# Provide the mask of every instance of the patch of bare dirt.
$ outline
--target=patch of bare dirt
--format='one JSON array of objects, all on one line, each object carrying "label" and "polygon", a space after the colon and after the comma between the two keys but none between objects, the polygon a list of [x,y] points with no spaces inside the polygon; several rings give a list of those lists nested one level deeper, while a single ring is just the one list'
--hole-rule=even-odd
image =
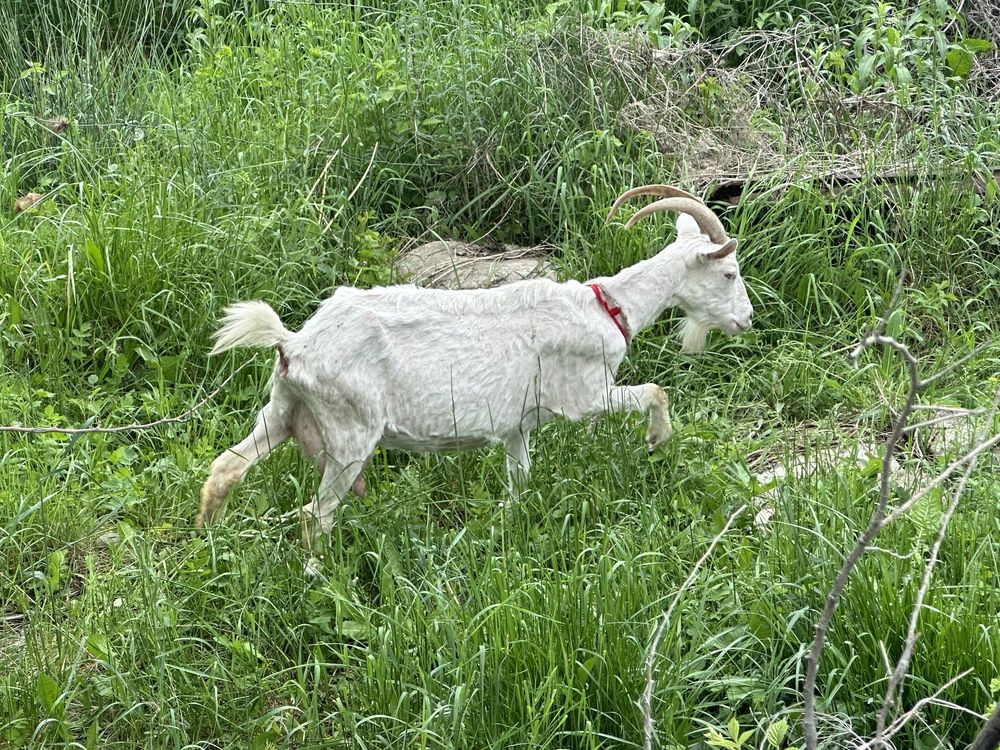
[{"label": "patch of bare dirt", "polygon": [[543,249],[505,245],[500,247],[445,240],[440,240],[421,245],[402,253],[396,263],[397,271],[408,280],[420,286],[447,289],[489,288],[529,278],[555,278],[555,272]]},{"label": "patch of bare dirt", "polygon": [[[766,530],[770,524],[781,496],[781,487],[787,482],[846,469],[862,470],[876,462],[879,471],[872,470],[872,482],[877,484],[885,447],[885,435],[850,424],[839,425],[832,429],[812,424],[801,426],[790,431],[787,439],[776,442],[773,448],[782,450],[783,454],[762,451],[748,457],[748,466],[760,490],[757,496],[757,513],[753,523],[762,530]],[[968,409],[940,406],[918,407],[910,421],[913,439],[907,434],[899,444],[890,464],[890,480],[892,485],[913,492],[933,479],[942,468],[941,462],[933,460],[959,458],[973,447],[983,419],[984,409]],[[1000,449],[993,449],[993,456],[1000,456]]]}]

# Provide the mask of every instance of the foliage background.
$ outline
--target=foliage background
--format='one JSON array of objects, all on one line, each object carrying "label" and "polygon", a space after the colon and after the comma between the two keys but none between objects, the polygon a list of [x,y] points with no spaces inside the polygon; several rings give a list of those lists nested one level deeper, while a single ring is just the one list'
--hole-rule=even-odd
[{"label": "foliage background", "polygon": [[[904,265],[913,273],[888,330],[911,346],[929,372],[994,334],[998,321],[997,187],[982,177],[998,167],[996,36],[989,4],[912,3],[562,0],[344,2],[181,0],[12,0],[0,8],[0,422],[55,425],[124,424],[181,412],[251,355],[254,363],[192,422],[133,435],[0,437],[0,740],[12,747],[493,747],[600,748],[640,746],[644,652],[655,620],[729,513],[743,502],[776,510],[767,533],[746,519],[723,542],[686,597],[660,648],[654,709],[661,747],[700,748],[737,720],[747,746],[768,746],[767,728],[788,720],[788,742],[797,742],[804,652],[830,582],[874,503],[877,462],[854,460],[882,438],[906,381],[891,356],[850,367],[846,350],[882,311]],[[639,419],[606,417],[596,426],[549,424],[534,443],[535,480],[523,501],[503,508],[503,459],[497,452],[426,456],[379,453],[368,474],[369,496],[343,504],[319,582],[304,580],[296,522],[279,517],[308,500],[316,479],[290,446],[259,466],[232,498],[228,520],[206,535],[192,533],[198,490],[211,458],[244,435],[265,393],[270,355],[244,353],[208,362],[207,341],[221,306],[236,299],[265,298],[294,327],[338,284],[388,284],[397,250],[436,236],[548,246],[563,278],[609,274],[670,240],[669,224],[654,221],[630,234],[603,223],[604,211],[625,187],[658,180],[710,192],[723,177],[751,180],[740,202],[716,206],[735,237],[756,313],[754,330],[695,358],[678,355],[670,316],[638,337],[621,379],[662,383],[671,394],[678,439],[651,460],[643,454]],[[998,683],[997,474],[989,461],[971,482],[945,545],[902,707],[969,667],[974,671],[942,697],[977,714],[990,710]],[[932,501],[886,533],[856,572],[837,615],[820,674],[826,740],[833,748],[869,731],[884,690],[886,656],[895,658],[941,504]],[[964,747],[978,726],[974,716],[934,705],[898,739],[899,748]],[[928,402],[981,408],[996,388],[997,354],[991,350],[928,392]],[[953,454],[912,445],[898,460],[918,473],[946,464]],[[767,471],[806,463],[805,475],[762,483]],[[12,203],[30,191],[47,199],[23,214]],[[833,173],[852,178],[846,189],[812,178]]]}]

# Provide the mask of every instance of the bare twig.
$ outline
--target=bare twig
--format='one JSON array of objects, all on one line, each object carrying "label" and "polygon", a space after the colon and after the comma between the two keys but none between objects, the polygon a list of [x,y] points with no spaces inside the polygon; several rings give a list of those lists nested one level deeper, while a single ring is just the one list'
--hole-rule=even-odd
[{"label": "bare twig", "polygon": [[[942,685],[931,695],[923,698],[916,702],[912,708],[895,720],[886,731],[887,737],[891,737],[900,731],[904,726],[917,717],[925,705],[932,704],[936,702],[939,695],[957,682],[970,674],[973,670],[970,668],[953,677]],[[873,742],[864,744],[859,750],[866,750],[870,747],[879,747]]]},{"label": "bare twig", "polygon": [[[884,740],[893,736],[886,731],[885,724],[889,711],[896,700],[899,687],[908,670],[917,638],[917,626],[924,599],[929,588],[934,568],[950,521],[957,508],[969,477],[974,470],[978,460],[978,453],[967,462],[967,466],[952,495],[951,502],[940,520],[938,533],[931,550],[911,614],[905,645],[889,680],[882,706],[877,716],[875,737],[871,746],[878,748],[884,744]],[[997,389],[989,415],[977,435],[975,443],[980,445],[984,441],[988,428],[994,421],[1000,401],[1000,388]]]},{"label": "bare twig", "polygon": [[[820,657],[832,619],[850,575],[876,535],[887,525],[907,512],[916,502],[942,483],[959,468],[970,462],[969,474],[977,457],[1000,441],[1000,434],[982,442],[950,466],[893,512],[887,515],[889,499],[889,480],[895,447],[905,432],[918,395],[945,372],[953,370],[952,365],[925,380],[920,380],[916,359],[908,347],[893,338],[882,334],[889,315],[887,311],[872,333],[862,339],[850,354],[850,359],[856,363],[864,349],[874,345],[890,348],[900,355],[907,367],[910,385],[906,400],[894,423],[892,431],[887,440],[880,478],[879,498],[868,525],[845,560],[827,597],[823,612],[816,626],[816,632],[807,663],[807,671],[803,691],[804,706],[803,729],[808,750],[815,750],[818,746],[818,731],[816,719],[816,682]],[[903,678],[912,647],[904,653],[906,663],[896,679],[896,684]],[[881,743],[885,716],[880,714],[877,741]],[[985,347],[979,346],[959,361],[964,363]],[[894,304],[902,284],[902,278],[890,304],[890,311]],[[915,622],[911,617],[914,642],[916,638]],[[892,678],[887,696],[895,689]],[[957,491],[959,495],[964,487],[964,479]],[[925,581],[932,566],[925,570]],[[918,599],[918,608],[922,601],[922,594]]]},{"label": "bare twig", "polygon": [[985,409],[976,409],[972,410],[960,407],[956,407],[944,405],[926,404],[914,405],[913,411],[934,411],[954,413],[959,416],[965,416],[983,412]]},{"label": "bare twig", "polygon": [[873,344],[888,346],[900,353],[908,367],[911,386],[904,406],[896,420],[892,432],[887,440],[880,480],[879,499],[868,527],[858,540],[854,548],[845,560],[827,597],[823,612],[816,626],[816,632],[807,663],[807,671],[804,687],[804,704],[803,727],[808,750],[816,750],[818,743],[818,733],[815,714],[815,691],[820,657],[833,616],[850,574],[879,530],[879,525],[886,512],[889,500],[889,479],[891,460],[895,447],[902,435],[919,391],[920,382],[917,373],[917,363],[909,349],[892,338],[874,334],[863,339],[850,356],[855,362],[864,349]]},{"label": "bare twig", "polygon": [[981,721],[983,717],[982,713],[956,703],[943,699],[931,696],[925,701],[924,705],[931,705],[945,708],[956,713],[969,715]]},{"label": "bare twig", "polygon": [[736,519],[748,506],[744,503],[733,512],[720,532],[715,536],[702,556],[695,564],[689,575],[679,589],[662,615],[653,635],[646,660],[646,685],[638,704],[643,714],[644,730],[644,750],[652,750],[653,745],[654,723],[652,716],[652,696],[655,682],[653,673],[658,646],[672,615],[682,596],[693,583],[701,567],[711,554],[717,544],[729,530]]},{"label": "bare twig", "polygon": [[79,434],[109,434],[133,431],[143,431],[167,424],[179,423],[188,420],[200,409],[222,391],[237,374],[250,364],[249,360],[239,367],[216,388],[193,406],[179,415],[164,418],[148,423],[136,423],[115,427],[97,427],[67,428],[47,426],[24,427],[18,424],[7,426],[0,426],[0,433],[31,434],[44,434],[53,433],[74,435]]},{"label": "bare twig", "polygon": [[914,505],[939,486],[967,462],[978,458],[978,456],[1000,443],[1000,432],[978,444],[971,450],[963,456],[950,464],[929,483],[924,486],[879,523],[879,531],[897,520],[908,512]]},{"label": "bare twig", "polygon": [[928,386],[945,376],[966,363],[984,351],[996,345],[995,341],[991,340],[987,340],[962,357],[937,372],[922,382],[924,387]]},{"label": "bare twig", "polygon": [[979,408],[975,409],[954,409],[943,415],[935,418],[907,426],[904,432],[907,434],[918,431],[920,429],[956,419],[966,417],[976,416],[983,413],[986,409]]},{"label": "bare twig", "polygon": [[358,182],[347,197],[347,203],[351,200],[366,179],[374,163],[377,153],[379,142],[375,142],[370,160],[364,172]]},{"label": "bare twig", "polygon": [[[306,196],[305,201],[307,202],[311,200],[317,189],[322,182],[322,187],[319,193],[319,204],[321,205],[325,197],[326,186],[325,179],[330,166],[335,158],[340,154],[343,147],[349,139],[350,135],[345,135],[340,145],[329,157],[325,163],[319,175],[314,182]],[[319,215],[317,221],[321,220],[323,216]],[[321,210],[319,206],[317,211]]]}]

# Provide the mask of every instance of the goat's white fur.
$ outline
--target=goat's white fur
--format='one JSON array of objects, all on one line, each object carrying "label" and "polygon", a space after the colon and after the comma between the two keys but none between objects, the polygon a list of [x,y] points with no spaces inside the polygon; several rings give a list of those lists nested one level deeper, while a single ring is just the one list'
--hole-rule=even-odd
[{"label": "goat's white fur", "polygon": [[[204,485],[198,525],[209,522],[224,508],[226,495],[255,462],[292,435],[323,474],[316,499],[302,508],[306,545],[331,528],[335,509],[353,484],[363,486],[360,471],[377,446],[422,451],[474,448],[503,442],[511,490],[515,493],[530,475],[529,436],[532,429],[558,415],[573,420],[600,413],[638,410],[649,415],[647,441],[651,450],[671,436],[667,395],[658,385],[614,386],[615,375],[627,349],[623,336],[588,286],[576,281],[527,280],[492,289],[449,291],[403,285],[368,289],[339,287],[297,333],[287,330],[275,312],[263,302],[244,302],[228,307],[212,353],[245,346],[277,347],[279,353],[269,398],[249,436],[217,458]],[[684,350],[700,351],[712,327],[734,334],[750,327],[752,310],[729,239],[721,251],[688,215],[679,215],[676,240],[657,254],[612,276],[593,279],[621,306],[630,331],[636,332],[650,325],[668,306],[680,306],[687,314],[682,337]]]}]

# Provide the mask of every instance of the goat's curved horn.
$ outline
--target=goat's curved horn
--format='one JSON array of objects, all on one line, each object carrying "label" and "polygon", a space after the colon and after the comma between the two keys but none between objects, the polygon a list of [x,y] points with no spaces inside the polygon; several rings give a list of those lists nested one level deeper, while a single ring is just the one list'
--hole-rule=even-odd
[{"label": "goat's curved horn", "polygon": [[716,244],[725,244],[728,238],[725,229],[716,214],[702,202],[683,197],[670,197],[653,202],[638,211],[625,223],[625,228],[630,228],[640,220],[654,213],[665,211],[674,211],[688,214],[695,220],[701,230]]},{"label": "goat's curved horn", "polygon": [[658,184],[651,184],[633,188],[620,195],[615,201],[606,217],[606,221],[610,221],[612,217],[625,202],[635,197],[647,195],[655,195],[663,197],[669,197],[686,198],[694,201],[701,202],[701,199],[678,188],[666,185]]}]

